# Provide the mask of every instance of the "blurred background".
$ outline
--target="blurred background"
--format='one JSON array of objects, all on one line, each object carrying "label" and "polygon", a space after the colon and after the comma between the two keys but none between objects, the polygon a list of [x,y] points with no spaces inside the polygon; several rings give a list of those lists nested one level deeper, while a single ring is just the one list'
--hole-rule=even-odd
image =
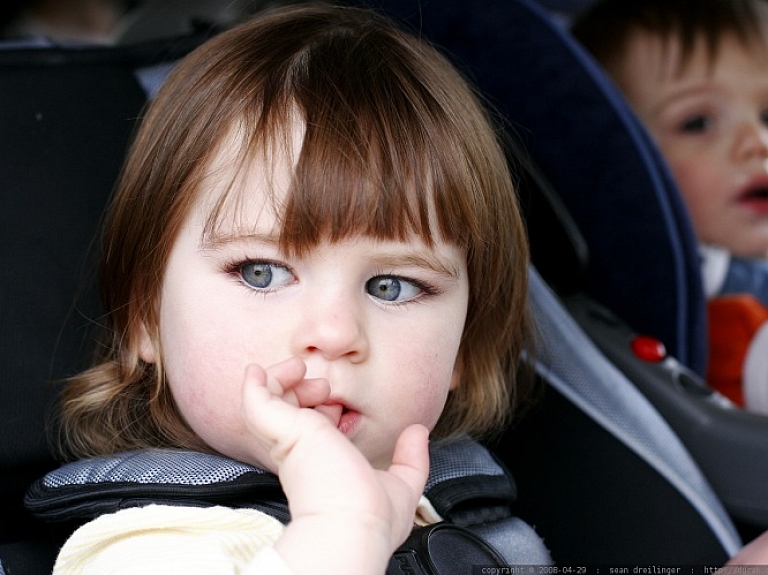
[{"label": "blurred background", "polygon": [[[225,24],[274,4],[284,4],[288,2],[276,0],[6,0],[0,7],[0,40],[27,41],[31,39],[44,40],[59,44],[83,43],[96,44],[129,44],[162,37],[188,33],[200,26]],[[540,4],[565,21],[591,0],[540,0]]]}]

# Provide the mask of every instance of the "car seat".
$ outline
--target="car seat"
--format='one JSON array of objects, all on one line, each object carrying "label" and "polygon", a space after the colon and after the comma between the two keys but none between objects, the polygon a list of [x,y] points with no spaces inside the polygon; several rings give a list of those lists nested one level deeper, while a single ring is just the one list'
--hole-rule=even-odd
[{"label": "car seat", "polygon": [[[528,172],[520,187],[527,210],[533,262],[584,333],[663,418],[683,444],[747,539],[768,525],[768,419],[739,410],[708,388],[702,378],[706,364],[706,311],[695,238],[688,215],[668,169],[652,141],[608,77],[565,29],[563,21],[532,0],[425,1],[389,0],[385,9],[443,48],[478,86],[505,121],[506,127],[530,154]],[[637,502],[628,513],[647,525],[635,532],[641,539],[627,537],[627,502],[606,503],[616,484],[612,464],[599,460],[593,474],[579,471],[589,466],[584,458],[591,450],[601,460],[610,449],[595,436],[592,448],[576,433],[559,419],[575,407],[571,397],[564,397],[549,381],[539,431],[551,434],[552,445],[529,434],[537,446],[568,460],[564,450],[575,460],[567,472],[555,463],[536,463],[535,453],[520,445],[521,433],[507,433],[497,449],[506,453],[513,468],[518,457],[521,477],[532,460],[540,471],[528,484],[540,510],[554,499],[544,532],[566,546],[565,556],[575,559],[609,557],[586,550],[599,531],[605,548],[624,548],[619,557],[647,557],[636,550],[646,530],[674,520],[675,515],[662,512],[668,501],[642,492],[643,481],[637,482]],[[586,483],[593,482],[591,504],[577,501],[584,493],[570,493],[575,483],[574,471]],[[557,210],[541,210],[541,194],[535,190],[542,182],[555,193]],[[667,559],[686,557],[685,542],[669,540]],[[574,522],[563,518],[562,510],[570,507],[586,514]],[[576,230],[581,238],[564,244],[561,237]],[[562,214],[568,215],[567,232],[562,229]],[[605,512],[597,519],[596,504]],[[580,253],[584,267],[576,265]]]},{"label": "car seat", "polygon": [[[5,375],[0,388],[0,486],[4,508],[0,528],[0,559],[10,573],[45,573],[50,566],[60,533],[35,522],[21,507],[22,492],[30,482],[55,464],[44,443],[49,406],[55,395],[52,382],[76,371],[87,359],[82,356],[91,323],[99,316],[92,294],[89,245],[131,134],[152,82],[137,82],[136,70],[148,65],[159,72],[201,38],[193,38],[171,57],[155,43],[150,49],[138,48],[0,52],[0,88],[5,96],[0,134],[3,241],[2,321],[5,330],[0,358]],[[530,297],[543,334],[536,364],[540,379],[548,385],[539,406],[492,444],[519,481],[519,514],[540,530],[559,564],[721,563],[740,546],[739,535],[688,451],[657,411],[591,342],[547,285],[550,280],[561,295],[577,288],[570,282],[584,276],[585,244],[542,174],[520,161],[522,191],[529,199],[529,218],[532,238],[541,233],[559,243],[549,255],[537,250],[537,268],[547,270],[544,282],[532,268]],[[428,5],[403,4],[409,18],[422,11],[424,28],[432,30],[446,17],[459,16],[449,36],[434,35],[443,46],[472,30],[484,35],[485,0],[469,5],[442,0],[431,13]],[[523,8],[518,25],[526,28],[539,13],[526,3],[504,2],[509,9]],[[389,5],[394,16],[398,0]],[[35,267],[44,262],[43,275]]]},{"label": "car seat", "polygon": [[0,402],[0,558],[17,573],[33,573],[36,562],[45,560],[49,539],[54,536],[32,520],[22,507],[23,494],[30,482],[55,465],[45,437],[57,380],[76,373],[87,360],[88,337],[93,323],[98,321],[98,299],[92,287],[91,241],[121,165],[126,146],[144,105],[172,64],[211,33],[201,30],[193,34],[124,47],[62,47],[39,41],[0,46],[0,92],[3,96],[0,108],[0,218],[1,241],[0,322],[3,330],[0,360],[3,371]]}]

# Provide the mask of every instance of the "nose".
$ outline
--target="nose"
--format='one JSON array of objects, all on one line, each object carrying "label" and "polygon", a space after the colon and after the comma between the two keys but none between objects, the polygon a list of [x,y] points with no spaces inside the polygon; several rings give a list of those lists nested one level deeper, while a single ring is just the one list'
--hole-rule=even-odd
[{"label": "nose", "polygon": [[322,297],[307,297],[306,305],[301,306],[302,310],[294,336],[295,353],[305,359],[317,354],[327,360],[345,358],[354,363],[359,363],[368,356],[369,344],[362,307],[353,297],[339,293],[332,295],[324,293]]},{"label": "nose", "polygon": [[764,117],[759,117],[757,121],[745,122],[739,134],[737,141],[737,154],[740,159],[747,160],[762,159],[760,160],[768,159],[768,126]]}]

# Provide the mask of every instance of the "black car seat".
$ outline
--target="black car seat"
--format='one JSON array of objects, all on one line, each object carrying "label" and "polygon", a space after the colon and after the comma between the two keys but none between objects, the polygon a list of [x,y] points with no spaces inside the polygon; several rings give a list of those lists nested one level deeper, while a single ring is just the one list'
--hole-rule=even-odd
[{"label": "black car seat", "polygon": [[37,562],[46,560],[48,533],[29,516],[22,506],[23,495],[30,482],[55,465],[46,437],[51,405],[55,395],[55,382],[78,371],[88,361],[89,333],[98,316],[98,299],[93,288],[92,241],[103,210],[121,166],[125,150],[143,106],[174,62],[211,34],[210,30],[197,30],[194,34],[121,47],[62,47],[43,42],[17,43],[0,47],[0,229],[3,235],[0,244],[0,322],[2,326],[0,411],[0,559],[9,566],[8,573],[34,573]]}]

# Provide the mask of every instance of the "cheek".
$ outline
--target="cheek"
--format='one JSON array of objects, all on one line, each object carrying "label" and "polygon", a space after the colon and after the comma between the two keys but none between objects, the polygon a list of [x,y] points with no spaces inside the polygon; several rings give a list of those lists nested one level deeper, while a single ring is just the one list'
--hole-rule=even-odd
[{"label": "cheek", "polygon": [[[448,396],[454,384],[461,385],[460,380],[455,377],[456,364],[466,319],[466,301],[462,305],[446,311],[439,317],[455,319],[440,321],[431,326],[430,335],[411,346],[412,363],[417,379],[415,383],[420,391],[414,394],[414,401],[425,418],[422,422],[433,428],[443,411]],[[413,333],[419,333],[416,328]]]},{"label": "cheek", "polygon": [[683,139],[668,137],[659,137],[661,151],[671,170],[674,178],[684,198],[690,207],[694,209],[702,209],[708,205],[712,209],[711,202],[716,201],[720,195],[726,193],[721,184],[723,167],[714,146],[692,145]]},{"label": "cheek", "polygon": [[160,333],[164,369],[167,383],[179,410],[186,421],[203,440],[212,444],[207,430],[223,425],[230,426],[239,421],[239,407],[240,389],[246,362],[236,346],[230,345],[221,330],[209,322],[203,313],[189,315],[173,309],[169,306],[161,316]]},{"label": "cheek", "polygon": [[179,409],[189,424],[199,433],[198,427],[207,427],[215,424],[217,419],[225,420],[236,414],[239,403],[239,379],[244,371],[236,360],[227,356],[225,350],[196,344],[202,342],[195,342],[172,353],[165,354],[167,358],[165,366],[166,379]]},{"label": "cheek", "polygon": [[420,416],[420,421],[432,429],[443,411],[453,380],[454,367],[458,348],[458,341],[448,340],[440,340],[437,346],[433,345],[426,349],[414,351],[412,364],[413,369],[411,373],[413,392],[408,394],[413,408]]},{"label": "cheek", "polygon": [[674,177],[693,220],[697,227],[703,224],[708,218],[721,212],[728,188],[721,180],[720,173],[716,166],[699,157],[696,161],[691,159],[672,161],[670,164]]},{"label": "cheek", "polygon": [[651,130],[663,156],[670,168],[683,196],[689,204],[705,203],[713,195],[711,190],[719,188],[719,181],[723,168],[720,158],[721,151],[714,141],[701,138],[697,139],[682,135],[675,132],[670,133],[670,128],[658,127]]}]

